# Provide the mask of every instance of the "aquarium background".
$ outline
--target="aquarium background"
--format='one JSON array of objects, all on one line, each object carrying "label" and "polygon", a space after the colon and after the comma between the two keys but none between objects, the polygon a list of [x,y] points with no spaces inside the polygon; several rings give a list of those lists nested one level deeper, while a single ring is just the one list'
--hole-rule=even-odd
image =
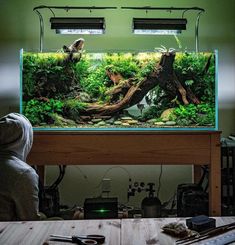
[{"label": "aquarium background", "polygon": [[50,53],[21,52],[21,91],[21,111],[31,122],[34,128],[40,130],[61,130],[65,129],[80,130],[86,129],[97,130],[146,130],[211,129],[217,129],[217,101],[216,54],[211,52],[176,52],[162,47],[153,52],[128,52],[106,53],[87,53],[87,52],[68,54],[61,51]]}]

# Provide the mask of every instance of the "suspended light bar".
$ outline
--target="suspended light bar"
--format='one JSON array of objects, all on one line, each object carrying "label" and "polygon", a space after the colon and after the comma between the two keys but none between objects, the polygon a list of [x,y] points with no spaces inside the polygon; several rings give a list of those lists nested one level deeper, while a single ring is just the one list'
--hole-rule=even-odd
[{"label": "suspended light bar", "polygon": [[136,34],[140,34],[147,35],[145,34],[152,35],[171,35],[180,34],[182,30],[186,30],[187,19],[182,18],[180,19],[175,19],[177,18],[172,19],[166,18],[133,18],[133,33]]},{"label": "suspended light bar", "polygon": [[103,18],[82,18],[64,17],[56,18],[58,17],[54,17],[50,18],[51,25],[51,29],[55,29],[57,34],[104,34],[105,32],[105,19]]}]

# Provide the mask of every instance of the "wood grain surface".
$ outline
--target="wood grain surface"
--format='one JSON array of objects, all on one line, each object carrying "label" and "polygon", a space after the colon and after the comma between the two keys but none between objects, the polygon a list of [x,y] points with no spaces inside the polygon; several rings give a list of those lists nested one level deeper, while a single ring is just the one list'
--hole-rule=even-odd
[{"label": "wood grain surface", "polygon": [[221,135],[216,131],[210,132],[150,132],[121,132],[117,133],[111,132],[82,132],[68,132],[67,134],[64,132],[34,132],[34,141],[32,149],[27,160],[31,165],[56,165],[60,164],[69,165],[105,165],[109,164],[128,165],[144,164],[142,165],[153,164],[210,164],[211,158],[210,150],[211,148],[211,139],[212,135]]},{"label": "wood grain surface", "polygon": [[0,235],[0,244],[3,245],[56,245],[72,245],[68,242],[52,241],[49,240],[50,235],[54,234],[59,235],[86,235],[90,234],[103,235],[105,236],[105,244],[112,245],[120,245],[120,240],[121,220],[84,220],[82,221],[46,221],[24,222],[14,222],[6,227]]},{"label": "wood grain surface", "polygon": [[[72,245],[68,242],[49,241],[50,234],[67,235],[96,234],[105,236],[105,241],[104,245],[173,245],[178,238],[175,238],[162,232],[162,227],[166,224],[173,222],[180,222],[185,223],[185,218],[151,218],[147,219],[138,219],[92,220],[61,221],[47,221],[25,222],[0,222],[0,229],[3,229],[0,235],[0,245]],[[235,217],[215,217],[216,221],[216,227],[235,222]]]},{"label": "wood grain surface", "polygon": [[[175,241],[179,239],[163,233],[161,228],[165,225],[172,222],[180,222],[185,224],[185,218],[158,218],[154,219],[122,219],[122,224],[121,245],[174,245]],[[234,222],[235,222],[235,217],[215,217],[216,221],[216,226],[220,226]],[[202,244],[206,241],[204,241],[200,244]],[[206,240],[209,241],[210,239]],[[193,243],[198,244],[200,243]]]}]

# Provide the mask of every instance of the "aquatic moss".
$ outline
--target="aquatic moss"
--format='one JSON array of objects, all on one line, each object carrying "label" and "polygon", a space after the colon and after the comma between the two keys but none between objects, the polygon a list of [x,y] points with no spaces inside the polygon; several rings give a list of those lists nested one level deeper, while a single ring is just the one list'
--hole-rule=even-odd
[{"label": "aquatic moss", "polygon": [[135,77],[137,82],[147,76],[153,69],[156,63],[157,58],[151,54],[150,56],[140,55],[136,56],[130,53],[126,54],[120,53],[101,55],[101,59],[96,59],[90,54],[84,54],[79,62],[65,62],[66,58],[66,54],[60,53],[41,53],[37,54],[29,53],[24,53],[23,60],[24,69],[23,72],[23,88],[25,100],[31,99],[35,97],[42,97],[62,99],[75,89],[84,91],[92,97],[102,101],[107,101],[106,92],[109,86],[114,86],[107,74],[107,70],[113,73],[118,73],[125,79]]},{"label": "aquatic moss", "polygon": [[49,53],[40,53],[36,54],[28,53],[24,53],[23,60],[23,67],[24,65],[23,74],[23,91],[24,91],[23,95],[26,100],[35,97],[59,98],[63,98],[65,93],[69,93],[72,87],[79,83],[74,75],[73,63],[64,63],[66,55],[58,53],[53,54]]},{"label": "aquatic moss", "polygon": [[47,101],[41,101],[34,99],[33,99],[26,102],[24,102],[23,105],[23,111],[24,115],[28,118],[33,125],[35,125],[45,122],[51,123],[52,116],[50,116],[54,113],[61,113],[62,111],[63,105],[63,101],[51,99]]},{"label": "aquatic moss", "polygon": [[24,67],[23,72],[23,85],[24,97],[26,97],[26,99],[31,98],[34,96],[36,91],[35,90],[36,86],[35,75],[34,75],[38,68],[36,60],[37,55],[29,54],[24,54],[23,67]]},{"label": "aquatic moss", "polygon": [[52,112],[51,117],[53,121],[53,125],[57,127],[76,127],[77,123],[72,120],[64,118],[64,117],[57,113],[53,113]]},{"label": "aquatic moss", "polygon": [[107,74],[107,70],[108,71],[115,74],[120,74],[124,79],[128,79],[133,77],[137,78],[137,82],[150,74],[156,64],[156,59],[153,60],[149,57],[144,59],[139,55],[137,59],[133,54],[114,53],[116,54],[107,54],[102,56],[102,59],[96,61],[92,60],[92,56],[86,55],[75,65],[75,70],[81,86],[82,90],[88,93],[91,97],[96,98],[99,102],[104,101],[108,101],[106,93],[110,86],[114,86],[113,82],[110,79]]},{"label": "aquatic moss", "polygon": [[179,105],[179,107],[174,109],[174,114],[176,117],[176,121],[178,125],[197,125],[201,126],[206,125],[215,125],[215,111],[214,107],[207,103],[201,103],[203,104],[196,105],[192,104],[186,105]]},{"label": "aquatic moss", "polygon": [[[175,59],[174,66],[174,70],[178,78],[188,86],[192,91],[202,102],[206,103],[215,104],[215,58],[214,54],[210,53],[177,53]],[[210,60],[208,69],[206,71],[205,69],[209,60]]]},{"label": "aquatic moss", "polygon": [[67,108],[79,110],[83,110],[87,107],[87,103],[83,102],[79,101],[81,100],[75,99],[71,99],[64,101],[64,105],[63,103],[64,108]]},{"label": "aquatic moss", "polygon": [[89,73],[80,80],[80,84],[83,90],[84,91],[88,93],[91,97],[96,98],[98,99],[103,97],[105,93],[106,89],[106,83],[109,79],[106,73],[105,67],[101,65],[101,66],[93,68],[95,69],[90,69]]},{"label": "aquatic moss", "polygon": [[143,117],[146,121],[147,120],[155,118],[158,118],[161,114],[161,113],[157,107],[155,106],[151,106],[144,112]]},{"label": "aquatic moss", "polygon": [[135,77],[139,69],[138,64],[137,66],[137,61],[134,56],[130,53],[125,54],[121,53],[118,53],[114,54],[106,55],[104,58],[105,68],[111,72],[114,73],[119,73],[126,79],[133,77]]},{"label": "aquatic moss", "polygon": [[80,101],[81,100],[75,99],[71,99],[64,101],[63,111],[66,117],[70,118],[75,121],[79,121],[80,119],[80,112],[86,109],[87,105],[88,104]]},{"label": "aquatic moss", "polygon": [[183,74],[185,75],[191,73],[200,74],[203,70],[208,58],[208,54],[204,53],[189,53],[185,52],[187,53],[177,53],[175,58],[174,69],[177,73]]}]

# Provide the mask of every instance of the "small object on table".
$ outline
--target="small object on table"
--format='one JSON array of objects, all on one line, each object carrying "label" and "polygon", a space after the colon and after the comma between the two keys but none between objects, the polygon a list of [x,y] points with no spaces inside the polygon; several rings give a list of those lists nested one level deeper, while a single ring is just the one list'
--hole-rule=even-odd
[{"label": "small object on table", "polygon": [[50,240],[65,241],[71,242],[74,243],[81,245],[91,244],[95,245],[96,244],[103,244],[105,241],[105,237],[102,235],[88,235],[72,236],[54,235],[50,235]]},{"label": "small object on table", "polygon": [[200,216],[191,217],[193,218],[186,219],[186,224],[189,229],[199,232],[209,230],[207,229],[215,228],[216,226],[216,220],[213,218],[209,218],[208,216],[202,215],[198,215]]},{"label": "small object on table", "polygon": [[48,241],[46,241],[41,245],[50,245]]},{"label": "small object on table", "polygon": [[184,223],[174,222],[167,224],[162,227],[162,230],[167,234],[177,237],[188,237],[192,235],[193,235],[191,230],[188,229]]},{"label": "small object on table", "polygon": [[[215,237],[216,240],[216,237],[223,234],[227,232],[235,229],[235,222],[225,225],[210,229],[209,230],[198,233],[198,235],[193,236],[186,238],[181,239],[176,241],[176,244],[184,244],[186,245],[193,244],[197,242]],[[227,243],[218,243],[221,244],[229,244]]]}]

